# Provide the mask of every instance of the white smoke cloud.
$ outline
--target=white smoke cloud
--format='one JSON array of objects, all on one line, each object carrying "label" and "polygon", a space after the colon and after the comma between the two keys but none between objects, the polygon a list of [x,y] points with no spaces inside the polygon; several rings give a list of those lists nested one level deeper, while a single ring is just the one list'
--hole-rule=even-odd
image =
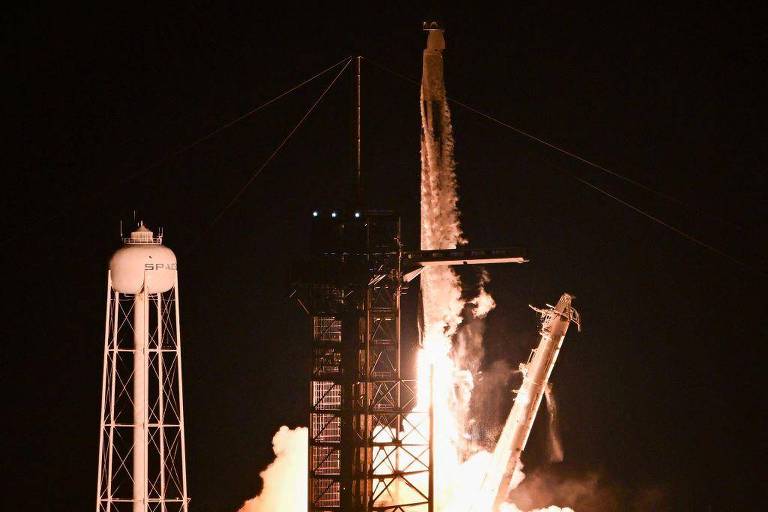
[{"label": "white smoke cloud", "polygon": [[480,278],[478,295],[468,302],[476,306],[472,311],[473,318],[484,319],[492,309],[493,310],[496,306],[495,299],[486,291],[485,287],[490,281],[490,274],[485,270],[483,270]]},{"label": "white smoke cloud", "polygon": [[304,427],[292,429],[283,425],[274,436],[272,441],[275,459],[265,470],[260,473],[263,483],[263,488],[260,494],[244,503],[238,512],[306,512],[307,504],[308,480],[307,472],[308,464],[308,429]]}]

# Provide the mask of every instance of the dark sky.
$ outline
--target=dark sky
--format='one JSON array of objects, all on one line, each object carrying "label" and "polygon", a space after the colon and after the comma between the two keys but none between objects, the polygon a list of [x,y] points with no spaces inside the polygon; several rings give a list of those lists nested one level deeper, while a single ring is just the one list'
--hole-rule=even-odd
[{"label": "dark sky", "polygon": [[[503,358],[515,367],[536,341],[536,318],[526,305],[553,302],[564,290],[576,294],[585,330],[569,336],[553,376],[559,398],[566,459],[560,466],[545,466],[542,420],[537,423],[526,458],[529,468],[572,477],[594,472],[621,500],[623,511],[647,490],[660,490],[670,510],[751,510],[765,494],[764,352],[766,235],[765,100],[766,18],[746,9],[645,5],[636,8],[534,7],[514,1],[505,10],[425,8],[411,3],[322,7],[196,2],[174,7],[127,4],[87,9],[70,3],[7,10],[3,15],[4,113],[2,241],[4,275],[3,428],[3,510],[89,510],[95,497],[106,262],[118,243],[118,223],[136,209],[149,225],[165,227],[166,243],[179,253],[190,491],[194,512],[230,512],[259,489],[258,473],[271,459],[270,438],[279,426],[306,424],[308,343],[303,314],[289,299],[288,264],[305,246],[312,207],[344,204],[350,167],[351,83],[347,75],[235,206],[210,229],[210,223],[321,92],[329,75],[200,145],[130,180],[124,179],[339,60],[358,53],[409,76],[420,77],[423,20],[436,16],[447,26],[447,86],[450,95],[681,201],[683,205],[654,195],[531,142],[464,109],[453,106],[461,210],[466,234],[473,246],[527,245],[533,261],[525,266],[493,269],[490,289],[499,304],[488,320],[488,364]],[[418,243],[419,126],[418,88],[367,63],[364,67],[364,157],[370,206],[397,209],[403,216],[408,244]],[[749,268],[699,246],[574,180],[585,179],[747,264]],[[404,312],[405,336],[414,336],[412,309]]]}]

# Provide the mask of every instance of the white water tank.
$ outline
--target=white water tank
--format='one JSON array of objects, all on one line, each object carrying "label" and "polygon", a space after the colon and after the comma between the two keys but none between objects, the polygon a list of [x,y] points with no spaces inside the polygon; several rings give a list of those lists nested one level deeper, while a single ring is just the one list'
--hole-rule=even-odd
[{"label": "white water tank", "polygon": [[110,261],[109,266],[111,272],[112,288],[120,293],[129,294],[136,294],[144,290],[149,293],[160,293],[170,290],[174,285],[176,281],[177,260],[173,251],[162,244],[162,236],[155,237],[153,232],[140,223],[138,228],[130,234],[129,238],[124,239],[124,245],[114,253]]}]

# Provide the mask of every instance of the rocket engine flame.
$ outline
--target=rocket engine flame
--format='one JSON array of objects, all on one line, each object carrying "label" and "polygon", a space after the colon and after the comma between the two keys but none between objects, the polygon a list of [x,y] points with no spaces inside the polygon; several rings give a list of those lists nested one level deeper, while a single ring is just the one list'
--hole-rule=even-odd
[{"label": "rocket engine flame", "polygon": [[[426,267],[421,275],[421,288],[423,319],[423,334],[418,362],[419,399],[421,407],[429,407],[430,393],[424,392],[432,386],[433,436],[434,464],[432,470],[435,484],[433,497],[436,511],[461,510],[458,503],[465,494],[455,487],[461,479],[461,463],[467,454],[464,448],[465,420],[468,416],[473,376],[458,365],[453,356],[453,337],[461,324],[464,305],[459,277],[451,267],[445,266]],[[421,249],[453,249],[464,242],[459,221],[457,184],[453,154],[454,145],[450,115],[443,78],[443,64],[442,51],[445,46],[442,30],[429,30],[427,46],[423,55],[423,72],[421,90],[421,111],[422,123],[421,146]]]}]

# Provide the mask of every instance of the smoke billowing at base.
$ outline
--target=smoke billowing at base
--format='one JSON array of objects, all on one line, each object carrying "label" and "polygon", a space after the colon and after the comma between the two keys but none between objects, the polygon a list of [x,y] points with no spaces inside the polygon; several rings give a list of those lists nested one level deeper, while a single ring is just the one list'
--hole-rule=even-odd
[{"label": "smoke billowing at base", "polygon": [[306,512],[307,502],[308,434],[307,428],[301,427],[294,429],[284,426],[274,436],[272,442],[275,459],[260,475],[263,485],[262,490],[259,495],[249,500],[240,508],[240,512],[272,512],[276,511],[297,512]]}]

